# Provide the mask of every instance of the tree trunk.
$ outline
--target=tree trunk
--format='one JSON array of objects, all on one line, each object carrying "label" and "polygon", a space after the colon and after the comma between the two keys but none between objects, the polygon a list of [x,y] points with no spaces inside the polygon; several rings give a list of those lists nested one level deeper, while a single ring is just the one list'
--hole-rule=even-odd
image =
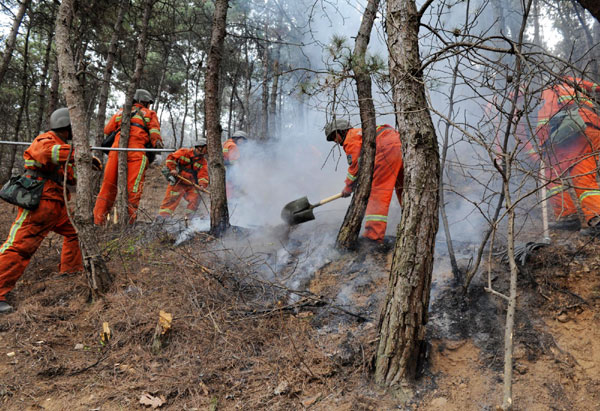
[{"label": "tree trunk", "polygon": [[[31,31],[31,22],[27,27],[27,31],[25,36],[25,40],[23,54],[23,65],[21,69],[21,80],[22,84],[21,101],[20,100],[14,131],[14,136],[10,140],[15,141],[19,141],[19,137],[21,130],[21,126],[23,119],[24,112],[28,106],[29,86],[28,80],[29,50],[29,42]],[[3,184],[11,177],[16,155],[16,146],[6,146],[2,152],[0,166],[0,184]]]},{"label": "tree trunk", "polygon": [[0,86],[2,83],[5,75],[11,60],[15,45],[19,27],[31,0],[23,0],[21,3],[12,25],[11,30],[7,37],[5,41],[6,45],[4,52],[2,56],[2,60],[0,64]]},{"label": "tree trunk", "polygon": [[[593,39],[592,34],[584,18],[581,14],[577,4],[575,0],[571,0],[575,14],[578,20],[581,25],[586,38],[587,46],[587,50],[592,51],[595,45]],[[589,70],[592,76],[598,76],[598,65],[596,59],[591,58],[589,64]]]},{"label": "tree trunk", "polygon": [[[38,96],[38,110],[36,122],[35,131],[38,134],[42,132],[45,128],[44,120],[44,116],[46,101],[46,90],[48,86],[48,73],[50,68],[52,45],[53,45],[54,33],[53,26],[48,29],[48,38],[44,58],[44,62],[41,75],[41,84]],[[56,20],[55,14],[56,7],[52,6],[52,13],[49,20],[53,22]]]},{"label": "tree trunk", "polygon": [[438,225],[439,187],[439,153],[435,131],[426,100],[418,46],[419,19],[414,0],[387,0],[387,26],[390,74],[397,121],[401,137],[404,163],[404,184],[402,218],[398,230],[398,238],[394,251],[386,300],[380,320],[380,338],[377,351],[375,379],[378,383],[390,386],[416,377],[418,360],[424,349],[425,335],[425,326],[427,322],[435,241]]},{"label": "tree trunk", "polygon": [[59,89],[59,73],[58,56],[54,52],[55,61],[53,67],[52,75],[50,83],[49,98],[44,122],[48,125],[50,116],[58,107],[58,103],[59,99],[58,95]]},{"label": "tree trunk", "polygon": [[83,93],[76,77],[72,49],[69,41],[71,20],[74,0],[62,0],[56,22],[56,48],[62,86],[68,104],[72,127],[75,164],[77,168],[77,190],[75,214],[72,221],[78,233],[80,245],[84,260],[88,282],[93,298],[97,298],[102,293],[107,291],[112,281],[111,276],[102,257],[92,216],[92,188],[91,152],[88,140],[88,131],[86,127]]},{"label": "tree trunk", "polygon": [[210,188],[211,207],[210,211],[211,223],[211,233],[216,236],[220,236],[229,226],[229,218],[225,186],[225,170],[221,142],[222,127],[220,123],[219,84],[220,68],[222,57],[224,40],[226,32],[226,23],[228,4],[228,0],[216,0],[213,18],[210,46],[207,63],[205,86],[205,128],[207,136]]},{"label": "tree trunk", "polygon": [[239,75],[240,70],[240,66],[238,65],[235,72],[231,85],[231,91],[229,101],[228,124],[227,129],[230,136],[232,132],[233,117],[234,99],[236,95],[236,92]]},{"label": "tree trunk", "polygon": [[185,135],[185,124],[189,109],[189,85],[191,66],[191,57],[188,56],[185,60],[186,61],[185,80],[184,103],[184,112],[181,121],[181,134],[179,148],[183,146]]},{"label": "tree trunk", "polygon": [[377,10],[380,0],[369,0],[365,10],[355,43],[354,54],[352,61],[352,68],[357,87],[357,94],[362,127],[363,141],[359,159],[359,170],[353,197],[337,237],[336,245],[341,248],[349,249],[354,247],[358,238],[371,190],[376,149],[376,130],[375,109],[372,97],[371,78],[366,65],[365,56]]},{"label": "tree trunk", "polygon": [[[133,103],[133,98],[135,91],[138,87],[142,75],[145,59],[145,49],[150,16],[153,4],[153,0],[145,0],[141,31],[138,41],[136,51],[136,61],[135,70],[127,91],[125,103],[123,109],[123,113],[121,125],[121,133],[119,143],[119,147],[124,148],[128,147],[130,131],[131,110]],[[128,159],[128,152],[124,151],[118,153],[118,195],[117,212],[120,217],[121,224],[127,224],[131,222],[128,211],[129,203],[129,196],[127,183],[128,171],[127,165]]]},{"label": "tree trunk", "polygon": [[[269,119],[268,107],[269,99],[268,72],[269,74],[269,60],[268,43],[265,43],[264,47],[263,56],[263,73],[262,96],[261,121],[261,129],[259,139],[263,140],[267,140],[269,135],[268,125]],[[266,36],[266,29],[265,34]]]},{"label": "tree trunk", "polygon": [[111,37],[109,47],[106,58],[106,63],[103,75],[102,85],[99,97],[97,121],[97,128],[95,138],[95,143],[98,147],[103,139],[104,131],[104,124],[106,120],[106,109],[110,87],[115,57],[117,49],[117,43],[122,31],[122,24],[126,10],[128,7],[129,2],[124,0],[119,3],[119,9],[117,19],[113,28],[113,33]]},{"label": "tree trunk", "polygon": [[269,120],[269,128],[268,133],[270,139],[278,137],[279,133],[278,121],[277,112],[277,100],[279,88],[279,59],[280,51],[278,45],[274,53],[273,72],[273,79],[271,88],[271,92],[269,100],[269,112],[268,116]]},{"label": "tree trunk", "polygon": [[579,4],[589,11],[600,23],[600,2],[597,1],[599,0],[577,0]]},{"label": "tree trunk", "polygon": [[157,91],[155,96],[154,109],[157,113],[157,116],[162,101],[160,99],[166,76],[167,70],[168,72],[168,67],[171,49],[170,47],[165,47],[164,64],[162,69]]}]

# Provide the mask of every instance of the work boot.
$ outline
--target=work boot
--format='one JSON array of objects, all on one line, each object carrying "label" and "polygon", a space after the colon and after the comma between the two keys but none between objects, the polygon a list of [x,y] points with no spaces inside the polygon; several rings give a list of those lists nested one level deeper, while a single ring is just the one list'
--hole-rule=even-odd
[{"label": "work boot", "polygon": [[590,236],[596,237],[600,237],[600,217],[595,217],[588,221],[588,227],[584,228],[579,231],[580,234]]},{"label": "work boot", "polygon": [[549,226],[550,229],[554,230],[577,231],[581,229],[581,224],[579,220],[576,216],[568,217],[563,219],[559,219],[558,221],[550,223]]},{"label": "work boot", "polygon": [[163,215],[159,215],[155,218],[154,223],[157,224],[161,225],[163,224],[169,220],[171,219],[169,217],[161,216]]},{"label": "work boot", "polygon": [[0,314],[5,314],[14,311],[13,307],[10,305],[5,301],[0,301]]}]

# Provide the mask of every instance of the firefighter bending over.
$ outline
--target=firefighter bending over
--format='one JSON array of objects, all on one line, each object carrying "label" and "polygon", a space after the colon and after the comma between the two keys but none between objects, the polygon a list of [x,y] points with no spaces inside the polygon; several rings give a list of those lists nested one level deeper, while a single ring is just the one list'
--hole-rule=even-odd
[{"label": "firefighter bending over", "polygon": [[189,216],[196,212],[201,199],[199,191],[194,184],[204,188],[208,186],[209,178],[208,174],[206,157],[207,151],[207,140],[201,137],[192,149],[188,148],[179,149],[167,157],[163,173],[169,182],[165,195],[159,210],[159,215],[156,221],[163,221],[172,217],[181,199],[184,198],[188,203],[186,210],[186,216]]},{"label": "firefighter bending over", "polygon": [[[395,189],[400,204],[403,186],[403,165],[400,136],[398,132],[389,125],[377,126],[376,133],[376,150],[372,184],[365,216],[365,231],[363,235],[367,238],[382,244],[385,235],[390,202]],[[353,191],[358,172],[358,161],[362,146],[362,130],[358,128],[352,128],[349,122],[343,119],[333,121],[325,126],[326,141],[333,141],[342,146],[347,156],[349,167],[344,189],[342,191],[342,197],[349,197]]]},{"label": "firefighter bending over", "polygon": [[[550,167],[573,187],[588,227],[582,230],[582,234],[600,235],[600,187],[596,179],[596,155],[600,149],[600,118],[597,113],[598,107],[593,98],[595,94],[600,93],[600,85],[577,78],[567,77],[563,82],[548,88],[542,92],[542,106],[539,111],[536,133],[544,152],[544,156]],[[551,195],[566,190],[568,186],[559,184],[551,189]],[[571,201],[570,214],[574,214],[575,208]]]}]

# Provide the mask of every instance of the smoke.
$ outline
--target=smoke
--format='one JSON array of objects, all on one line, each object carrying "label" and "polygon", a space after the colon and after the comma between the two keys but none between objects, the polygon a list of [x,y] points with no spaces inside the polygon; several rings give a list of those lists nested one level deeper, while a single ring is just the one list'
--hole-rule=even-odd
[{"label": "smoke", "polygon": [[[240,147],[241,159],[227,170],[227,180],[232,190],[229,203],[231,225],[250,229],[250,234],[242,239],[233,235],[222,240],[226,248],[230,246],[247,253],[258,253],[265,256],[260,271],[264,278],[295,290],[306,287],[316,270],[339,257],[334,248],[335,239],[350,200],[340,199],[313,210],[316,218],[288,231],[280,217],[281,209],[288,203],[304,196],[313,204],[324,198],[340,192],[343,187],[347,166],[343,150],[324,140],[324,124],[335,115],[349,119],[356,126],[360,127],[354,82],[347,80],[346,86],[334,90],[338,105],[332,110],[333,89],[324,87],[317,93],[303,93],[296,89],[289,89],[278,109],[279,136],[266,144],[252,135],[249,142]],[[453,121],[464,128],[450,127],[446,180],[446,208],[453,240],[471,244],[478,243],[488,226],[487,217],[493,213],[494,193],[499,189],[499,181],[485,148],[473,140],[489,133],[490,125],[481,122],[486,103],[492,98],[494,91],[479,86],[486,83],[494,84],[500,81],[495,71],[469,59],[463,59],[458,62],[458,80],[454,94]],[[348,49],[352,49],[366,3],[341,1],[319,2],[310,12],[309,32],[303,40],[302,52],[310,63],[309,70],[320,71],[336,67],[326,47],[334,35],[346,37]],[[434,109],[433,120],[441,143],[445,135],[446,123],[442,117],[449,113],[450,91],[456,58],[449,58],[432,64],[426,73],[428,96]],[[458,2],[452,7],[431,10],[428,23],[449,31],[443,35],[462,29],[466,20],[466,2]],[[390,86],[383,81],[373,81],[374,99],[378,115],[377,124],[395,124]],[[495,23],[493,11],[486,1],[471,2],[470,21],[476,20],[470,31],[484,36]],[[387,62],[387,48],[380,13],[369,43],[369,52]],[[402,213],[397,200],[392,198],[387,235],[394,235]],[[422,38],[421,51],[424,59],[441,47],[438,39],[428,36]],[[338,297],[340,304],[348,303],[353,290],[362,285],[363,278],[347,284]],[[196,230],[207,229],[208,221],[193,222],[178,240],[183,242]],[[324,84],[327,75],[311,75],[310,79],[315,89]],[[443,229],[436,244],[445,248]],[[439,263],[438,267],[447,268],[447,264]],[[298,1],[299,7],[307,5]]]}]

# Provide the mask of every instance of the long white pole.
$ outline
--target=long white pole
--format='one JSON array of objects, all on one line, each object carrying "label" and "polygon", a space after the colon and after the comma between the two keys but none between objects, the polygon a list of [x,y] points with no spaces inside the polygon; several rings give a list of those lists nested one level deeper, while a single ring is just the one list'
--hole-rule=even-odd
[{"label": "long white pole", "polygon": [[[152,148],[127,148],[97,147],[92,146],[90,149],[100,151],[133,151],[156,152],[172,152],[176,151],[175,149],[165,148],[160,149]],[[27,146],[31,145],[31,142],[0,141],[0,144],[11,145],[16,145]]]}]

